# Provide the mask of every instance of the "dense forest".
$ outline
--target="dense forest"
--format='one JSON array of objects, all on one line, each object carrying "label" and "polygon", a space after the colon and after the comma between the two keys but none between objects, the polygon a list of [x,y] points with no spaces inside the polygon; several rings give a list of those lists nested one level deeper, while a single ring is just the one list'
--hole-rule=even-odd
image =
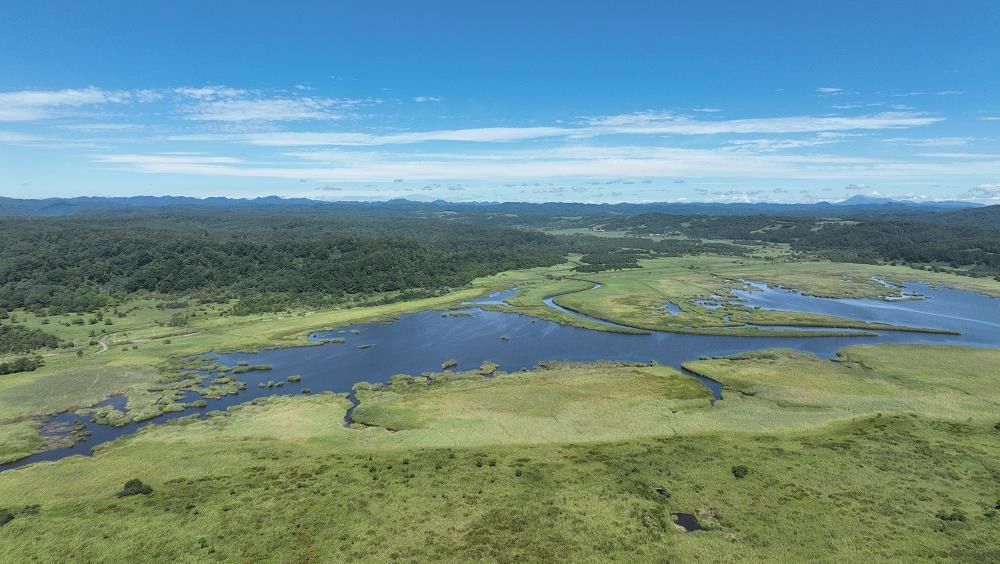
[{"label": "dense forest", "polygon": [[238,214],[197,214],[166,216],[145,215],[54,219],[0,219],[0,237],[6,242],[0,250],[0,309],[25,308],[53,313],[88,310],[111,304],[141,290],[167,294],[197,294],[206,299],[244,298],[279,303],[334,300],[347,294],[390,292],[417,289],[440,289],[464,285],[474,278],[504,270],[554,264],[563,260],[564,251],[543,234],[437,221],[398,219],[387,220],[340,218],[310,215]]},{"label": "dense forest", "polygon": [[921,216],[841,219],[837,218],[796,217],[756,215],[740,216],[678,216],[656,213],[609,219],[601,224],[604,229],[624,230],[638,235],[671,234],[700,238],[764,241],[789,244],[792,249],[810,253],[816,257],[845,262],[876,263],[884,262],[949,267],[973,276],[1000,276],[1000,208],[995,207]]},{"label": "dense forest", "polygon": [[[0,217],[0,314],[20,308],[49,313],[89,311],[116,304],[140,292],[191,297],[205,301],[239,300],[231,312],[238,314],[285,309],[293,305],[330,305],[360,294],[387,301],[432,295],[499,271],[557,264],[569,253],[583,255],[582,272],[638,267],[639,258],[701,253],[740,255],[747,251],[740,241],[787,243],[794,250],[830,260],[870,263],[889,262],[954,268],[973,276],[1000,276],[1000,226],[996,207],[928,214],[843,219],[765,215],[674,215],[659,213],[627,215],[533,217],[519,225],[517,216],[509,213],[499,222],[493,212],[429,215],[407,212],[395,216],[376,206],[372,214],[321,211],[308,207],[229,210],[221,209],[161,209],[60,217]],[[569,225],[630,233],[638,237],[549,236],[539,231],[539,227]],[[655,240],[642,235],[683,235],[688,238]],[[707,242],[703,239],[730,240],[734,243]],[[19,347],[13,335],[4,337]]]}]

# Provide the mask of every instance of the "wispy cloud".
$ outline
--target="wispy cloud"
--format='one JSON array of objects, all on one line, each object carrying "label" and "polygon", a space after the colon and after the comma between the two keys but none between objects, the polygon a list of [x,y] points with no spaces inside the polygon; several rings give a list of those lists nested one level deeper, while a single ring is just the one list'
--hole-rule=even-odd
[{"label": "wispy cloud", "polygon": [[318,120],[337,120],[347,118],[349,110],[358,106],[360,102],[356,100],[343,100],[324,98],[303,97],[299,98],[278,98],[244,99],[234,98],[208,99],[182,109],[186,119],[200,121],[242,122],[247,121],[295,121]]},{"label": "wispy cloud", "polygon": [[382,134],[355,132],[276,132],[233,134],[209,134],[175,135],[167,139],[177,141],[229,141],[265,146],[369,146],[407,144],[437,141],[488,143],[532,140],[547,138],[589,138],[607,135],[691,135],[748,134],[825,133],[858,130],[886,130],[911,128],[940,122],[943,118],[916,112],[888,112],[858,116],[805,116],[728,120],[700,120],[668,113],[640,112],[638,113],[582,118],[583,125],[574,127],[554,127],[550,126],[528,127],[478,128]]},{"label": "wispy cloud", "polygon": [[838,94],[845,92],[842,88],[832,87],[820,87],[816,89],[817,93],[825,95]]},{"label": "wispy cloud", "polygon": [[828,131],[872,130],[885,129],[902,129],[929,125],[940,122],[943,118],[920,112],[886,112],[856,116],[799,116],[726,120],[699,120],[668,113],[641,112],[632,114],[587,118],[586,122],[602,133],[702,135],[721,134],[786,133],[806,133]]},{"label": "wispy cloud", "polygon": [[[291,160],[263,165],[226,157],[144,154],[103,155],[98,162],[126,167],[139,172],[219,176],[300,179],[327,182],[390,182],[399,178],[418,181],[457,181],[491,179],[680,178],[706,177],[752,179],[841,180],[845,178],[883,181],[888,178],[919,178],[928,176],[961,174],[967,167],[962,163],[949,163],[819,155],[796,155],[736,152],[719,149],[697,149],[638,146],[601,147],[572,146],[541,150],[515,149],[474,156],[464,153],[456,154],[391,153],[347,150],[287,155]],[[1000,174],[1000,160],[985,160],[976,164],[980,174]]]},{"label": "wispy cloud", "polygon": [[947,159],[968,159],[972,160],[977,159],[996,159],[1000,160],[1000,153],[982,153],[960,152],[935,152],[933,153],[918,153],[917,156],[921,157]]},{"label": "wispy cloud", "polygon": [[943,147],[964,146],[969,144],[975,140],[971,137],[928,137],[924,138],[904,137],[883,138],[882,141],[888,143],[922,147]]},{"label": "wispy cloud", "polygon": [[238,134],[211,134],[171,136],[169,140],[182,141],[232,141],[264,146],[368,146],[410,144],[434,141],[477,142],[505,142],[567,136],[573,133],[573,129],[554,127],[527,127],[525,128],[480,128],[449,130],[438,130],[378,135],[358,132],[329,133],[317,132],[273,132]]},{"label": "wispy cloud", "polygon": [[727,143],[737,150],[749,150],[757,152],[774,152],[784,150],[789,150],[830,144],[839,142],[839,139],[825,138],[810,138],[806,139],[748,139],[732,140]]},{"label": "wispy cloud", "polygon": [[439,102],[443,101],[443,97],[433,96],[418,96],[413,98],[413,101],[419,103],[435,102]]},{"label": "wispy cloud", "polygon": [[7,131],[0,131],[0,144],[5,144],[18,145],[34,143],[42,140],[43,139],[33,135],[31,135],[19,132]]},{"label": "wispy cloud", "polygon": [[199,100],[212,100],[234,98],[247,94],[246,90],[239,89],[222,86],[213,86],[212,85],[199,87],[184,87],[173,89],[174,93],[182,96]]},{"label": "wispy cloud", "polygon": [[68,109],[107,104],[119,104],[128,102],[148,95],[148,91],[143,91],[139,94],[117,91],[108,91],[93,87],[78,89],[50,90],[26,90],[0,93],[0,121],[31,121],[45,119],[59,116]]}]

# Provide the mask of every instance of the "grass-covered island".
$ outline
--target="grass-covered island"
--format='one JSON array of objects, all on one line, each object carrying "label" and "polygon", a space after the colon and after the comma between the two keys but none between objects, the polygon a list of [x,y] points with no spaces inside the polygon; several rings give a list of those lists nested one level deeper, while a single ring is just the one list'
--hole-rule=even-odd
[{"label": "grass-covered island", "polygon": [[[341,424],[350,404],[342,395],[328,394],[260,400],[198,421],[190,418],[153,427],[100,449],[97,454],[0,473],[0,509],[10,520],[0,528],[0,558],[4,561],[129,560],[138,554],[157,561],[412,561],[416,560],[565,561],[746,561],[994,561],[1000,558],[1000,411],[1000,350],[949,347],[880,346],[847,348],[833,361],[782,350],[691,362],[687,368],[723,382],[724,398],[716,403],[696,381],[669,368],[626,363],[550,364],[526,373],[482,375],[483,370],[396,378],[387,387],[358,385],[353,427]],[[692,517],[702,529],[689,532],[677,522],[692,526]]]}]

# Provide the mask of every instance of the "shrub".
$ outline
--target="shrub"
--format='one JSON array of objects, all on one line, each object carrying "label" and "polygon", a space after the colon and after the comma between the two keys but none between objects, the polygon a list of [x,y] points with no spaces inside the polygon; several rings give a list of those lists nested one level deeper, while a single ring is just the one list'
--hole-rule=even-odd
[{"label": "shrub", "polygon": [[954,510],[950,512],[944,511],[937,511],[936,516],[939,520],[948,521],[964,522],[966,519],[966,515],[962,512],[958,510]]},{"label": "shrub", "polygon": [[14,519],[13,513],[7,510],[2,510],[0,513],[0,528]]},{"label": "shrub", "polygon": [[442,370],[447,370],[455,367],[458,365],[458,361],[454,359],[449,359],[442,363],[441,366]]},{"label": "shrub", "polygon": [[136,495],[148,495],[152,493],[152,488],[138,479],[130,479],[125,484],[122,490],[115,495],[118,497],[124,497]]},{"label": "shrub", "polygon": [[747,466],[743,465],[736,465],[731,468],[731,471],[735,478],[739,479],[743,479],[748,475],[750,470]]}]

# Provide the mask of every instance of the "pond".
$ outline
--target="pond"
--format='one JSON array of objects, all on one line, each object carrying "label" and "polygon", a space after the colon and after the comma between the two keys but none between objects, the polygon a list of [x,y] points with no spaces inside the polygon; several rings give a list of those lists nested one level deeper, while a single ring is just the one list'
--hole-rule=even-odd
[{"label": "pond", "polygon": [[[749,306],[830,314],[856,319],[959,331],[961,335],[886,331],[863,337],[836,336],[799,338],[763,336],[746,337],[659,333],[636,335],[582,329],[509,312],[479,309],[478,304],[495,304],[512,295],[512,289],[466,305],[462,315],[444,315],[438,310],[405,315],[392,322],[359,324],[311,334],[308,338],[317,345],[213,355],[219,362],[232,367],[243,361],[252,365],[271,365],[273,370],[247,372],[238,376],[248,387],[237,394],[207,400],[208,408],[166,414],[149,421],[118,427],[90,423],[89,418],[66,413],[50,417],[45,427],[54,431],[81,423],[91,435],[77,446],[55,448],[0,467],[5,470],[44,460],[53,460],[74,454],[87,454],[98,444],[129,434],[146,425],[209,410],[223,409],[261,396],[299,394],[306,388],[312,391],[348,392],[359,381],[385,382],[393,375],[440,371],[442,362],[451,359],[458,360],[457,370],[473,370],[486,360],[498,363],[501,370],[509,372],[532,368],[542,361],[559,360],[583,361],[610,360],[652,362],[679,368],[683,362],[709,356],[719,356],[769,348],[790,348],[830,358],[840,348],[856,344],[913,343],[1000,346],[1000,300],[953,289],[907,284],[906,290],[925,298],[897,301],[816,298],[759,284],[751,290],[737,292],[736,296]],[[699,377],[717,400],[722,395],[721,384]],[[281,388],[258,387],[269,380],[285,382]],[[302,375],[301,382],[288,382],[291,375]],[[569,313],[594,320],[576,312]]]}]

